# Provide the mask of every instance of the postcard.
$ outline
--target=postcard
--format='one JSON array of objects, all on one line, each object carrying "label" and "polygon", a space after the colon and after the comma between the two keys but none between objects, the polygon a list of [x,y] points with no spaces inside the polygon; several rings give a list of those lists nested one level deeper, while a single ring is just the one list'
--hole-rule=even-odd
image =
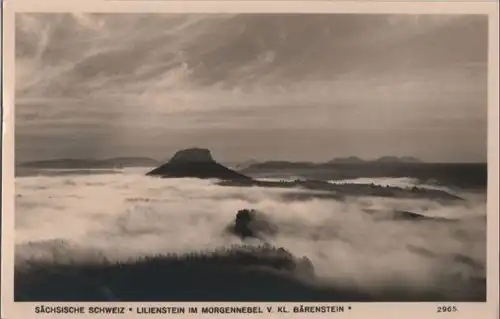
[{"label": "postcard", "polygon": [[221,314],[229,318],[498,318],[498,6],[497,2],[211,1],[52,1],[12,0],[3,2],[2,294],[1,318],[207,317]]}]

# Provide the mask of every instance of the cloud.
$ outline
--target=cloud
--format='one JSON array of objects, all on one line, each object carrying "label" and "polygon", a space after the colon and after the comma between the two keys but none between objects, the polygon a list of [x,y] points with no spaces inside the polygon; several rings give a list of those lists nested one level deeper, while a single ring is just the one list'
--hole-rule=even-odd
[{"label": "cloud", "polygon": [[[449,128],[449,133],[472,127],[486,135],[486,83],[487,19],[481,16],[415,15],[263,15],[105,14],[45,14],[18,14],[16,22],[16,134],[26,141],[32,136],[45,136],[46,153],[65,153],[64,145],[56,142],[55,134],[74,136],[91,135],[96,131],[106,131],[109,138],[93,140],[107,145],[91,148],[108,149],[111,156],[125,151],[114,146],[137,136],[162,136],[174,129],[187,135],[193,130],[252,128],[256,130],[279,129],[340,129],[346,135],[360,129]],[[35,145],[27,143],[20,149],[19,158],[36,158]],[[486,155],[484,146],[473,143],[464,147],[469,153]],[[150,153],[162,146],[163,141],[148,139]],[[421,157],[444,158],[447,154],[426,154]],[[473,140],[477,132],[467,137]]]},{"label": "cloud", "polygon": [[[272,244],[284,247],[294,254],[307,256],[313,263],[317,274],[326,282],[354,285],[367,290],[396,283],[412,288],[424,286],[463,295],[468,286],[461,286],[470,278],[484,278],[486,259],[486,202],[484,196],[472,195],[464,205],[448,206],[426,200],[385,199],[363,197],[340,201],[329,200],[287,201],[282,195],[286,190],[258,188],[233,188],[214,186],[208,181],[184,179],[156,179],[130,173],[125,175],[102,175],[16,178],[16,255],[19,262],[31,258],[58,258],[59,244],[66,243],[68,251],[62,255],[90,258],[126,259],[149,254],[176,252],[181,253],[215,248],[236,243],[240,240],[224,234],[224,228],[233,221],[238,210],[244,208],[259,209],[280,227],[277,237],[269,239]],[[363,210],[374,209],[382,212],[396,209],[416,211],[431,216],[462,219],[456,223],[422,222],[379,220]],[[35,243],[45,244],[35,250],[31,249]],[[457,273],[465,280],[454,280]],[[392,183],[388,178],[384,183]]]},{"label": "cloud", "polygon": [[[62,92],[49,83],[42,94],[51,95],[84,93],[87,86],[100,95],[135,83],[137,89],[150,93],[192,85],[196,88],[217,85],[257,89],[305,80],[335,81],[338,76],[354,71],[369,72],[371,68],[389,67],[389,75],[393,70],[403,74],[425,68],[453,66],[457,62],[485,62],[484,35],[477,37],[481,27],[486,28],[485,19],[480,17],[416,16],[338,15],[154,15],[134,14],[130,15],[108,14],[78,15],[58,14],[21,14],[17,22],[19,64],[23,67],[25,61],[35,61],[47,77],[69,79]],[[459,31],[469,31],[467,35],[476,36],[477,48],[457,51],[452,55],[443,56],[445,46],[465,46],[457,37]],[[75,91],[64,92],[76,83],[80,84]],[[21,93],[26,85],[23,77],[19,82]],[[121,93],[134,93],[134,89],[130,87]],[[22,49],[29,45],[37,49]],[[25,41],[34,37],[37,41]],[[186,82],[181,74],[187,75]],[[300,29],[296,22],[302,22]]]}]

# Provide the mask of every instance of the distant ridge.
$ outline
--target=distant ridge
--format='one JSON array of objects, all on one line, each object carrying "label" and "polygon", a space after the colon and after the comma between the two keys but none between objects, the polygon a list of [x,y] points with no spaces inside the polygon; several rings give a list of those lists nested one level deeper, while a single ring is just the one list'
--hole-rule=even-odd
[{"label": "distant ridge", "polygon": [[149,167],[158,165],[160,163],[153,159],[145,157],[117,157],[102,160],[94,159],[83,159],[65,158],[49,160],[34,161],[22,163],[20,165],[21,167],[47,169],[72,169],[107,168],[139,167]]},{"label": "distant ridge", "polygon": [[374,162],[383,163],[422,163],[422,161],[414,157],[406,156],[401,157],[389,156],[384,156],[375,160]]},{"label": "distant ridge", "polygon": [[417,158],[409,156],[404,156],[400,157],[394,156],[384,156],[371,160],[367,160],[360,158],[356,156],[351,156],[349,157],[343,157],[335,158],[327,163],[333,164],[338,163],[340,164],[345,163],[368,163],[366,164],[373,163],[421,163],[424,162]]},{"label": "distant ridge", "polygon": [[343,157],[335,158],[329,161],[321,163],[305,162],[281,161],[272,160],[261,162],[255,163],[242,168],[242,170],[248,169],[259,168],[310,168],[322,166],[326,166],[338,164],[380,164],[391,163],[395,164],[418,163],[424,163],[424,162],[414,157],[405,156],[401,157],[391,156],[385,156],[375,159],[370,160],[366,160],[356,156],[350,156],[348,157]]},{"label": "distant ridge", "polygon": [[160,162],[154,159],[153,159],[146,157],[118,157],[114,158],[107,159],[104,161],[111,163],[120,165],[126,167],[139,167],[137,166],[146,167],[153,167],[159,164]]},{"label": "distant ridge", "polygon": [[157,176],[165,178],[177,178],[188,177],[204,179],[216,179],[236,181],[237,180],[243,180],[248,181],[252,180],[251,178],[228,168],[216,162],[213,158],[210,150],[202,148],[191,148],[177,151],[172,158],[166,163],[147,173],[148,176]]},{"label": "distant ridge", "polygon": [[327,163],[337,163],[363,163],[366,161],[356,156],[351,156],[349,157],[345,157],[335,158]]},{"label": "distant ridge", "polygon": [[237,163],[235,166],[235,168],[239,170],[249,167],[253,165],[255,165],[259,163],[259,161],[251,159],[252,160],[248,160],[241,163]]}]

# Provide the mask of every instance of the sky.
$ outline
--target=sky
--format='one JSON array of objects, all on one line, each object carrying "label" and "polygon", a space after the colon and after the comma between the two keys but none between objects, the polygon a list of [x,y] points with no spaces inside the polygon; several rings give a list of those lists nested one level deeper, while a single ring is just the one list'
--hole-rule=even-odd
[{"label": "sky", "polygon": [[369,159],[384,156],[414,156],[430,162],[486,162],[487,112],[487,16],[471,15],[255,14],[143,14],[17,13],[16,18],[16,162],[60,158],[104,158],[118,156],[145,156],[161,160],[170,158],[177,150],[192,147],[209,148],[217,160],[224,161],[267,160],[324,161],[337,157],[356,156]]}]

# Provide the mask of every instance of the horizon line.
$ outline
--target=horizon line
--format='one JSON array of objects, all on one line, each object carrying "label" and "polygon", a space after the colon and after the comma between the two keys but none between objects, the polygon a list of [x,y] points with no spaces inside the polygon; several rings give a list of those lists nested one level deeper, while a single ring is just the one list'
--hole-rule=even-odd
[{"label": "horizon line", "polygon": [[[376,162],[382,158],[386,158],[389,157],[397,159],[408,158],[412,158],[416,160],[415,162],[400,162],[406,164],[488,164],[488,160],[480,161],[428,161],[412,156],[404,156],[385,155],[373,158],[366,159],[358,156],[346,156],[332,157],[332,158],[320,161],[303,160],[283,159],[273,159],[259,160],[251,158],[243,160],[218,160],[214,158],[215,161],[228,164],[233,163],[242,163],[251,161],[255,164],[278,162],[312,164],[354,164],[371,163]],[[173,155],[165,159],[160,160],[156,158],[147,156],[116,156],[97,158],[71,157],[58,157],[20,161],[15,161],[15,166],[31,163],[56,161],[61,160],[72,160],[95,161],[103,161],[128,158],[143,159],[151,160],[159,163],[167,161],[173,157]],[[335,163],[334,161],[338,159],[347,159],[350,158],[355,158],[359,159],[359,162],[339,162]],[[382,162],[382,164],[392,164],[389,162]]]}]

